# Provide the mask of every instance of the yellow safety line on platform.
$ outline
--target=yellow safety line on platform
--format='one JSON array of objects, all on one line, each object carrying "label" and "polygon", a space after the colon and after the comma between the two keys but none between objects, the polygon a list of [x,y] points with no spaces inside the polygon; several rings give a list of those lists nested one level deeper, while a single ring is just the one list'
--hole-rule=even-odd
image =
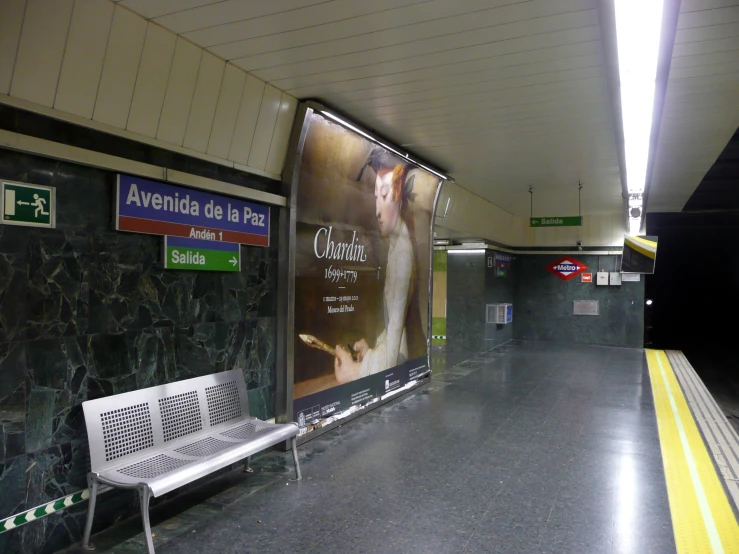
[{"label": "yellow safety line on platform", "polygon": [[708,452],[668,359],[663,351],[647,350],[647,358],[654,399],[671,514],[678,554],[721,553],[739,553],[739,527]]}]

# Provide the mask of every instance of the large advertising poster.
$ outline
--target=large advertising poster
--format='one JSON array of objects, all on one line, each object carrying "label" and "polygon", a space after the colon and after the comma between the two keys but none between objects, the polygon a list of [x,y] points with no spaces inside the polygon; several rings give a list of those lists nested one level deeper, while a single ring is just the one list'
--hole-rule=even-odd
[{"label": "large advertising poster", "polygon": [[309,112],[298,180],[296,206],[294,390],[293,416],[304,434],[330,421],[405,388],[428,372],[428,352],[431,233],[434,206],[440,178],[317,112]]}]

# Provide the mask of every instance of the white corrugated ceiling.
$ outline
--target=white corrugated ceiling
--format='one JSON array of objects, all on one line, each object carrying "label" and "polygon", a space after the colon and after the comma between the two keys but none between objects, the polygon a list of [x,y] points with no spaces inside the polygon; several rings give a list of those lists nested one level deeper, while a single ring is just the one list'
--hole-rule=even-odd
[{"label": "white corrugated ceiling", "polygon": [[[535,188],[535,215],[564,215],[577,213],[577,180],[584,182],[583,213],[618,212],[623,206],[614,128],[596,0],[270,0],[121,0],[122,4],[300,99],[321,99],[447,171],[462,185],[516,215],[529,215],[529,185]],[[737,7],[727,0],[684,0],[650,205],[679,210],[737,126],[736,117],[725,117],[725,111],[739,112],[736,91]]]},{"label": "white corrugated ceiling", "polygon": [[676,212],[681,210],[705,175],[739,127],[739,2],[735,0],[682,0],[662,122],[648,204],[648,211]]},{"label": "white corrugated ceiling", "polygon": [[296,97],[321,99],[447,171],[463,186],[511,212],[527,217],[529,209],[528,185],[535,187],[535,215],[568,215],[577,213],[577,181],[584,181],[583,213],[620,211],[623,207],[610,103],[595,0],[331,0],[327,1],[305,0],[123,0],[119,3],[175,32]]}]

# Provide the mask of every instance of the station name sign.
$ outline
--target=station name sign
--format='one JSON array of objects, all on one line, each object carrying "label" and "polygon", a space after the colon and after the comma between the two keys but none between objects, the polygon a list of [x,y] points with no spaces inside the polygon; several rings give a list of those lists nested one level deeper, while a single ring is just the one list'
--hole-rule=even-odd
[{"label": "station name sign", "polygon": [[268,206],[207,192],[121,174],[117,180],[115,230],[183,238],[260,246],[269,246],[270,210]]},{"label": "station name sign", "polygon": [[509,267],[512,259],[512,255],[494,251],[494,265],[498,267]]}]

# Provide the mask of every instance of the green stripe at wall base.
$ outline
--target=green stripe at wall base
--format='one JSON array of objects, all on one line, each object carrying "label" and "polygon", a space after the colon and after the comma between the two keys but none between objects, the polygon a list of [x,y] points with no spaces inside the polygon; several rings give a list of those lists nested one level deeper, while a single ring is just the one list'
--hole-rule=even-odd
[{"label": "green stripe at wall base", "polygon": [[446,318],[442,317],[432,317],[432,345],[442,346],[446,344]]},{"label": "green stripe at wall base", "polygon": [[[82,502],[89,499],[89,490],[85,489],[64,497],[7,518],[0,521],[0,533],[5,532],[68,507]],[[104,492],[100,488],[98,492]]]}]

